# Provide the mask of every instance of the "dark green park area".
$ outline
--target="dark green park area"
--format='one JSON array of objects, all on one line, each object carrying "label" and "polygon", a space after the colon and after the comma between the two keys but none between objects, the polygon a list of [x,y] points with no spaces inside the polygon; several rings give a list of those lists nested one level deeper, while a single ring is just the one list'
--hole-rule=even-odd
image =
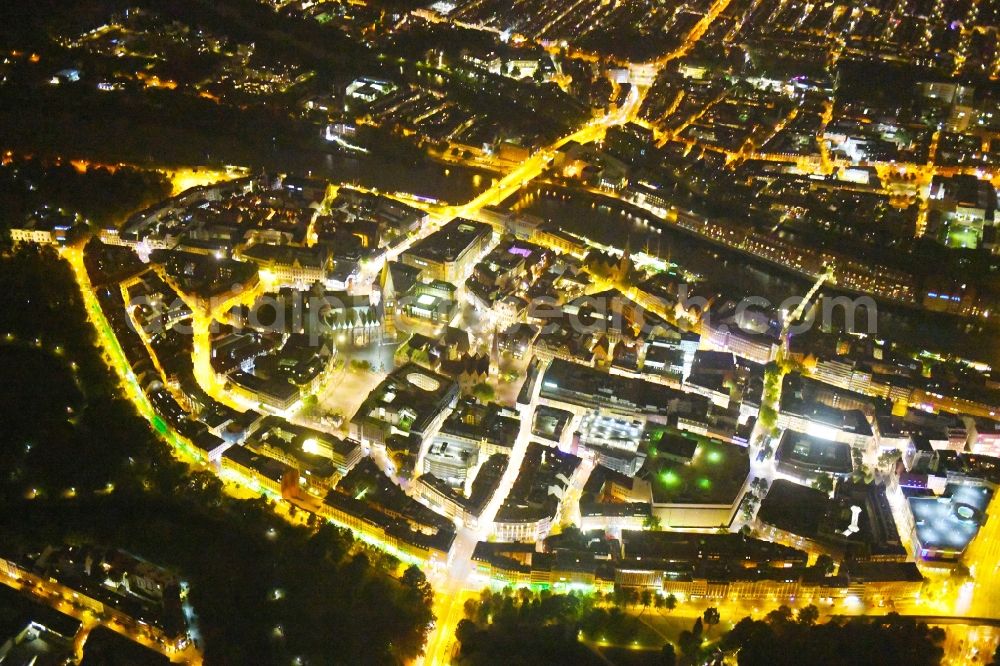
[{"label": "dark green park area", "polygon": [[0,337],[0,368],[4,368],[3,392],[4,398],[4,408],[0,415],[0,428],[8,437],[27,436],[52,428],[56,428],[74,418],[85,404],[84,396],[76,383],[69,365],[50,352],[39,349],[21,347],[6,343]]},{"label": "dark green park area", "polygon": [[306,663],[339,664],[399,663],[418,655],[432,620],[430,588],[418,569],[405,570],[393,557],[355,541],[350,532],[328,525],[295,528],[273,514],[265,499],[237,500],[225,494],[218,478],[207,469],[195,469],[177,460],[122,395],[116,377],[101,358],[69,268],[52,250],[25,249],[0,253],[0,494],[0,541],[5,555],[36,551],[48,544],[93,544],[120,548],[179,573],[189,584],[206,664],[286,664],[300,656]]}]

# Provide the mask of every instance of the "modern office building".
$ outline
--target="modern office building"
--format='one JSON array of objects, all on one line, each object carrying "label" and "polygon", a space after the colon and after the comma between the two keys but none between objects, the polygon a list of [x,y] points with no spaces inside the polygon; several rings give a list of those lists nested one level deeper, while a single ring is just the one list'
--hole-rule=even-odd
[{"label": "modern office building", "polygon": [[943,496],[922,496],[909,498],[907,503],[913,518],[913,542],[917,549],[917,555],[921,560],[931,561],[954,562],[960,558],[986,519],[985,512],[993,493],[984,485],[956,485],[948,487]]}]

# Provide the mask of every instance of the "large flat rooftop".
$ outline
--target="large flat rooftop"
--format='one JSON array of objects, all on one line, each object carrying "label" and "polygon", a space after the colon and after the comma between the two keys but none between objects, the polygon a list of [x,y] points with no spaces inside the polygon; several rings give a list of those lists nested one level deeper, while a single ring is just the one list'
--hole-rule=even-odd
[{"label": "large flat rooftop", "polygon": [[595,368],[555,358],[544,373],[540,395],[545,398],[582,406],[607,408],[652,414],[682,414],[704,418],[709,400],[702,396],[675,390],[661,384],[610,374]]},{"label": "large flat rooftop", "polygon": [[792,430],[785,430],[782,434],[775,457],[779,464],[783,463],[803,471],[839,475],[850,474],[853,470],[851,450],[848,444],[823,439]]},{"label": "large flat rooftop", "polygon": [[819,534],[821,522],[829,507],[830,501],[827,493],[780,478],[772,483],[758,510],[757,519],[762,523],[771,525],[781,530],[809,539],[815,539]]},{"label": "large flat rooftop", "polygon": [[414,244],[404,255],[428,261],[444,263],[456,261],[460,257],[481,238],[492,233],[492,229],[489,225],[457,217],[439,230]]},{"label": "large flat rooftop", "polygon": [[912,497],[908,501],[914,520],[915,530],[921,557],[928,559],[953,559],[961,555],[978,532],[985,517],[985,512],[993,493],[985,486],[961,485],[948,487],[944,496],[936,497]]},{"label": "large flat rooftop", "polygon": [[747,478],[750,470],[749,456],[745,448],[699,437],[684,435],[695,444],[694,454],[688,462],[682,462],[675,457],[658,454],[654,446],[650,451],[640,475],[645,475],[651,485],[653,504],[730,504],[735,500]]}]

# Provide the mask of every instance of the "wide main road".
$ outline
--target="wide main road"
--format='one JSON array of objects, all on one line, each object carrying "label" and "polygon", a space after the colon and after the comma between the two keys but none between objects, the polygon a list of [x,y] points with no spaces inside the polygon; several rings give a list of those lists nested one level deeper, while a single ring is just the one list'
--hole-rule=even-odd
[{"label": "wide main road", "polygon": [[986,512],[985,522],[967,550],[963,561],[968,567],[972,580],[971,589],[962,585],[956,592],[955,604],[960,606],[960,610],[973,616],[987,618],[1000,618],[1000,550],[1000,493],[994,495]]},{"label": "wide main road", "polygon": [[534,392],[528,405],[519,410],[520,428],[504,474],[491,500],[483,512],[475,529],[464,527],[459,533],[451,552],[451,560],[441,582],[434,581],[436,590],[434,611],[437,623],[428,638],[422,663],[434,666],[445,666],[450,663],[455,647],[455,629],[463,616],[465,599],[478,596],[477,591],[469,587],[473,567],[471,559],[476,543],[487,538],[492,531],[495,518],[517,477],[531,436],[531,425],[541,383],[536,381]]}]

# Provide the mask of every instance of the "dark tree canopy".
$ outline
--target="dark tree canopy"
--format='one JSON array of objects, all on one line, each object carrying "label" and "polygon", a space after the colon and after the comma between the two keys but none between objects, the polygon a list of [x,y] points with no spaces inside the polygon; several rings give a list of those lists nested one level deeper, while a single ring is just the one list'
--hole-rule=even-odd
[{"label": "dark tree canopy", "polygon": [[[288,664],[298,655],[308,663],[396,663],[417,657],[433,619],[430,588],[422,572],[413,566],[398,578],[398,560],[355,540],[350,531],[315,522],[316,531],[292,526],[272,512],[266,499],[238,500],[225,493],[219,479],[208,470],[195,470],[175,458],[117,387],[117,378],[101,358],[70,270],[52,251],[27,248],[0,257],[0,363],[6,380],[0,383],[0,453],[0,541],[9,549],[37,552],[44,546],[71,543],[120,548],[179,573],[190,585],[190,600],[197,616],[206,664]],[[74,497],[65,497],[66,488],[75,488]],[[275,638],[276,626],[282,627],[282,639]]]},{"label": "dark tree canopy", "polygon": [[878,618],[860,618],[816,624],[813,612],[800,611],[798,621],[793,619],[791,610],[784,606],[762,620],[742,619],[723,640],[721,645],[728,650],[738,650],[738,663],[742,666],[791,666],[801,664],[823,664],[827,666],[852,666],[869,664],[883,666],[937,666],[943,657],[942,633],[912,619],[893,613]]}]

